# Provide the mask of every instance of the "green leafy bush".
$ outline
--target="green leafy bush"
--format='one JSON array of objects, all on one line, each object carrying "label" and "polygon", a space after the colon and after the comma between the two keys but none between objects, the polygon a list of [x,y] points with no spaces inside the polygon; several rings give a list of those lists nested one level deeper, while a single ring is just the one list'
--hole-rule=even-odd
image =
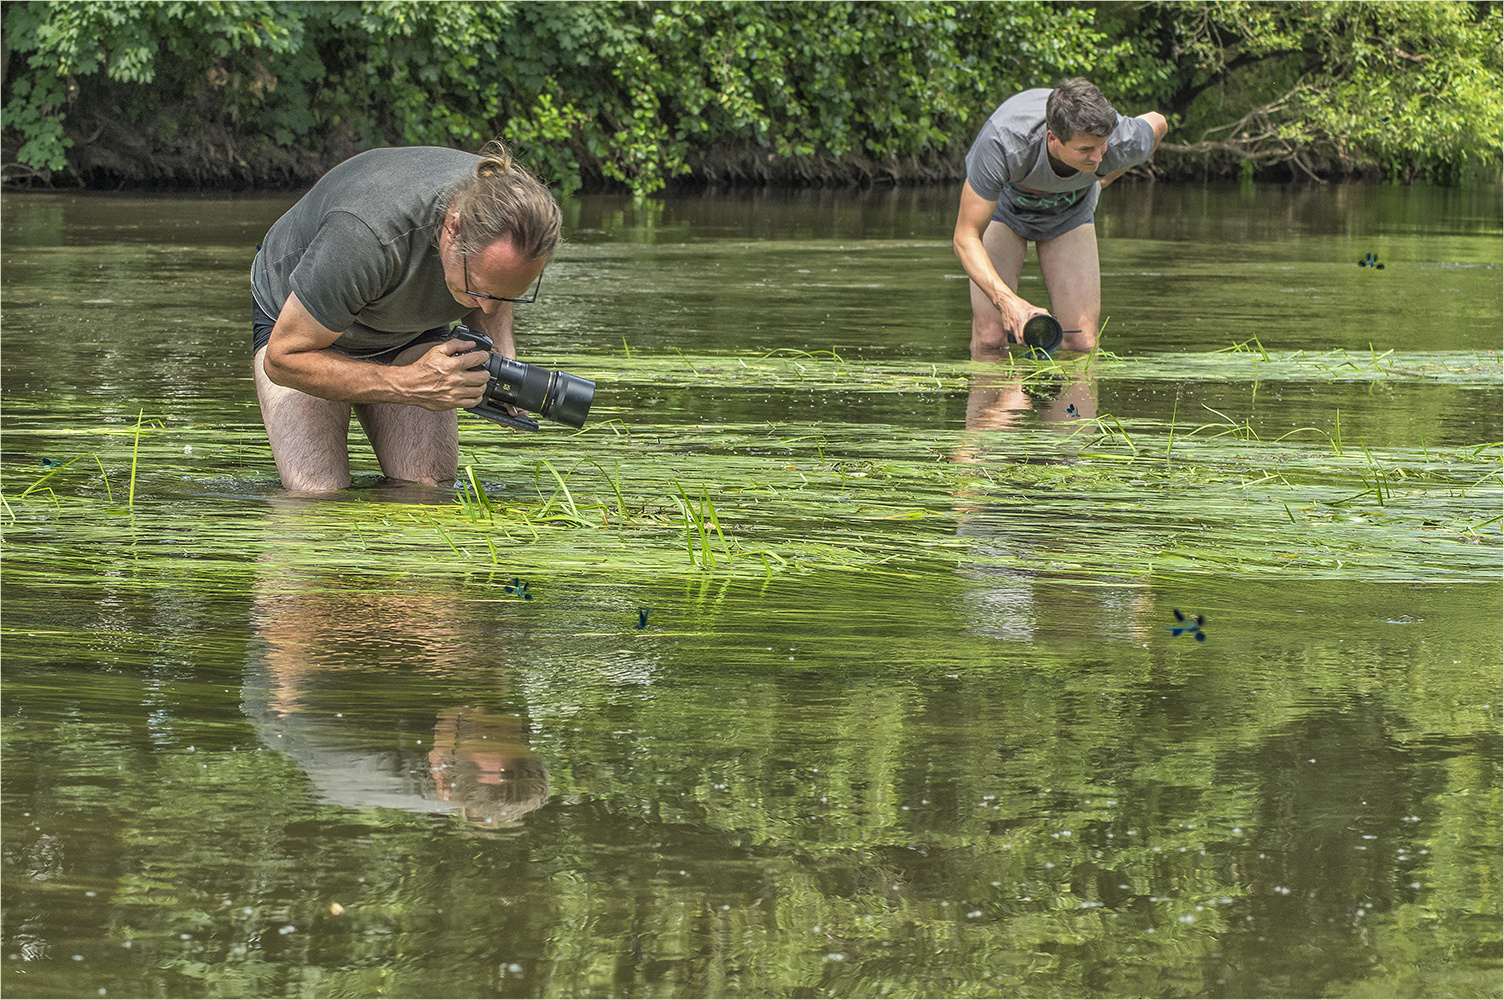
[{"label": "green leafy bush", "polygon": [[1163,152],[1195,163],[1233,170],[1242,162],[1263,169],[1282,164],[1298,175],[1369,173],[1407,181],[1420,179],[1456,183],[1481,166],[1497,166],[1501,157],[1501,11],[1500,2],[1385,3],[1373,0],[1274,2],[1238,0],[1171,0],[1150,5],[1104,4],[1099,9],[1100,26],[1112,37],[1134,40],[1106,55],[1100,75],[1117,83],[1116,95],[1173,114],[1181,125]]},{"label": "green leafy bush", "polygon": [[1160,107],[1182,124],[1165,150],[1219,170],[1292,161],[1311,171],[1373,170],[1403,177],[1454,178],[1499,156],[1499,4],[1284,3],[1186,0],[1154,4],[835,1],[815,3],[596,0],[574,3],[371,0],[332,2],[38,0],[5,5],[4,159],[6,180],[220,184],[304,183],[358,149],[391,144],[436,144],[473,148],[499,134],[562,191],[602,184],[650,194],[677,178],[821,181],[832,179],[954,177],[979,123],[1012,91],[1088,74],[1129,114]]}]

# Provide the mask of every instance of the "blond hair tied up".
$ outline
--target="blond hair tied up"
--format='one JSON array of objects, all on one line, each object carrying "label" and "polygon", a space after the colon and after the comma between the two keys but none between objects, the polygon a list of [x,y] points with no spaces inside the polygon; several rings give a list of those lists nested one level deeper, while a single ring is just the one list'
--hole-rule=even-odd
[{"label": "blond hair tied up", "polygon": [[460,213],[460,249],[475,254],[505,239],[527,260],[549,259],[559,246],[563,215],[551,193],[537,178],[516,163],[507,147],[497,139],[483,146],[474,174],[460,185],[453,196],[451,207]]},{"label": "blond hair tied up", "polygon": [[483,158],[481,163],[476,166],[476,174],[481,177],[487,177],[497,173],[507,173],[513,170],[513,160],[510,150],[499,140],[493,139],[483,146],[479,154]]}]

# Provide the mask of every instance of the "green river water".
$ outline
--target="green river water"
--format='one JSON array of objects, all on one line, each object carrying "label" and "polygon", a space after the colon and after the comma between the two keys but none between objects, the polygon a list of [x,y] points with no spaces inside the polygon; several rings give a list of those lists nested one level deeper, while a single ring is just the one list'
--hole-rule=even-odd
[{"label": "green river water", "polygon": [[[461,490],[383,484],[358,428],[351,438],[356,487],[321,501],[280,491],[249,380],[248,265],[259,237],[296,196],[3,196],[3,701],[0,989],[13,997],[1447,997],[1500,995],[1501,406],[1501,200],[1499,188],[1119,186],[1106,192],[1099,215],[1106,333],[1093,358],[972,364],[966,284],[950,247],[955,190],[686,194],[646,204],[594,196],[567,205],[566,243],[535,305],[518,307],[521,358],[598,381],[590,423],[523,435],[463,416]],[[1172,633],[1176,610],[1203,617],[1205,641]],[[1022,291],[1047,301],[1032,261]]]}]

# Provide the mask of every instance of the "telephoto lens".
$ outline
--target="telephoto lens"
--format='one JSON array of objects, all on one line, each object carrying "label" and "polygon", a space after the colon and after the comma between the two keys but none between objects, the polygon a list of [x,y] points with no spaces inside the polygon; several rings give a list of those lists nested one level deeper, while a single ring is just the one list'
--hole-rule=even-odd
[{"label": "telephoto lens", "polygon": [[[529,418],[508,414],[505,407],[509,405],[535,413],[542,417],[578,428],[586,421],[595,390],[595,382],[564,372],[551,370],[489,353],[483,367],[490,376],[483,402],[469,411],[490,420],[521,429],[537,430],[537,423]],[[474,341],[478,350],[490,351],[493,345],[489,338],[459,324],[452,332],[453,338]]]},{"label": "telephoto lens", "polygon": [[484,366],[492,378],[486,390],[489,400],[502,402],[536,413],[540,416],[578,428],[585,423],[593,398],[595,382],[560,371],[554,371],[509,359],[496,354],[489,354]]}]

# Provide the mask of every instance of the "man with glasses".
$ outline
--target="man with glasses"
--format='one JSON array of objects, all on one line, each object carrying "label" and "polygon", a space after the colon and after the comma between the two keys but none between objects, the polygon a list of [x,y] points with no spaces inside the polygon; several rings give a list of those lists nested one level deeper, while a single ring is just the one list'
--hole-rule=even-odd
[{"label": "man with glasses", "polygon": [[488,380],[476,342],[450,338],[450,324],[457,320],[492,339],[495,352],[514,357],[512,304],[535,301],[545,266],[558,245],[562,215],[553,197],[538,180],[513,165],[505,147],[492,142],[478,155],[436,147],[370,150],[333,168],[268,231],[252,266],[254,375],[260,406],[280,478],[289,491],[328,491],[349,486],[348,427],[354,410],[388,479],[434,485],[454,481],[458,464],[458,409],[480,403]]}]

